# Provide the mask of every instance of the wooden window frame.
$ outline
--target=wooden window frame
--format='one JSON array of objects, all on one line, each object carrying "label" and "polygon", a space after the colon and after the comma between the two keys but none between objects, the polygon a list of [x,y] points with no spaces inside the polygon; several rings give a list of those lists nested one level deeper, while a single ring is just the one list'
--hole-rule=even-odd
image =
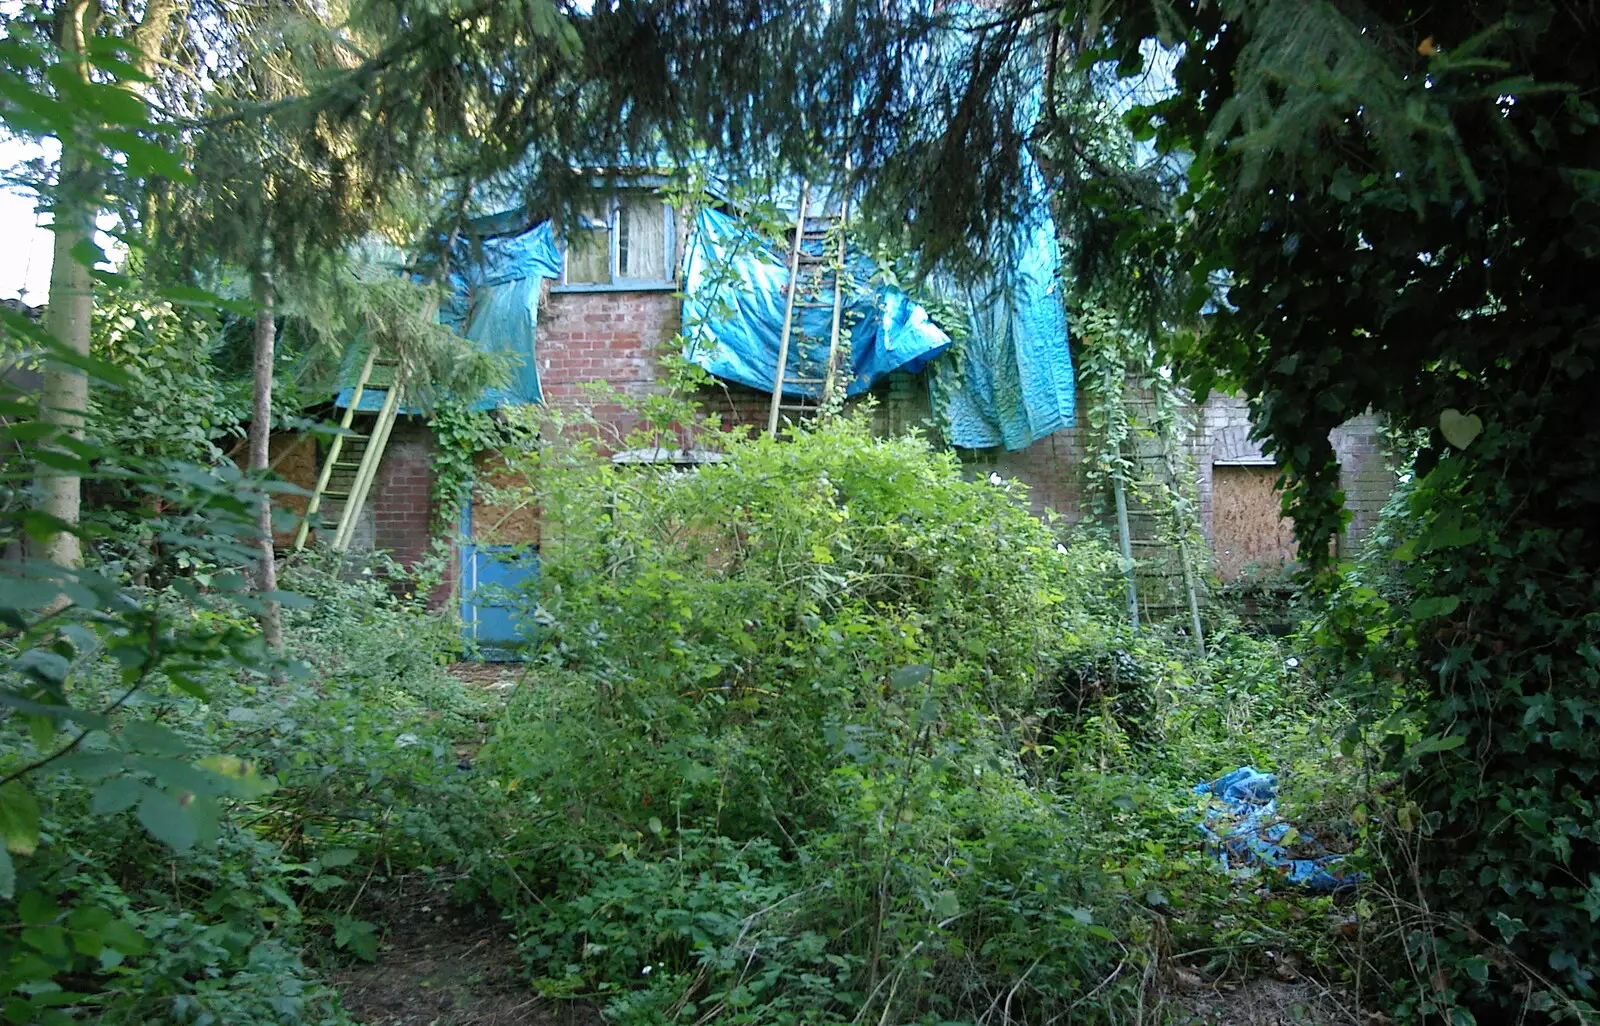
[{"label": "wooden window frame", "polygon": [[[604,228],[607,235],[608,256],[607,263],[609,281],[603,282],[568,282],[567,245],[562,245],[563,263],[561,281],[553,286],[553,292],[585,292],[648,291],[676,290],[677,286],[676,275],[678,241],[676,214],[673,207],[652,190],[637,189],[625,191],[607,198]],[[625,198],[648,197],[660,205],[663,220],[664,264],[668,277],[660,279],[633,279],[619,277],[621,236],[619,212]]]}]

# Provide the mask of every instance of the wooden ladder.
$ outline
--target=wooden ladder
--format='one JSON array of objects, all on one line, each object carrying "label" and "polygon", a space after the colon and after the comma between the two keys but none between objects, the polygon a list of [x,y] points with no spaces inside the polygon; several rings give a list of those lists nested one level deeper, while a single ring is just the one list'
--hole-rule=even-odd
[{"label": "wooden ladder", "polygon": [[[837,215],[810,216],[810,186],[809,182],[802,184],[788,266],[789,273],[768,424],[768,436],[776,437],[782,413],[789,412],[796,419],[830,410],[836,398],[841,365],[848,355],[841,343],[846,267],[846,227],[849,215],[849,199],[845,198]],[[831,312],[827,357],[820,363],[806,360],[803,310],[828,308]],[[811,387],[821,386],[820,400],[812,404],[804,401]],[[785,402],[785,389],[794,385],[795,397]],[[834,244],[834,253],[828,252],[830,242]]]},{"label": "wooden ladder", "polygon": [[[404,387],[403,369],[398,362],[378,359],[377,347],[373,346],[368,353],[340,422],[340,433],[333,438],[305,513],[293,541],[294,550],[303,549],[308,536],[312,518],[322,510],[326,499],[338,503],[338,516],[331,546],[335,552],[347,552],[400,409]],[[351,430],[364,395],[368,390],[385,392],[383,402],[370,431],[364,434]],[[393,376],[386,386],[371,383],[375,368],[388,368]]]},{"label": "wooden ladder", "polygon": [[1192,641],[1202,659],[1206,653],[1200,610],[1200,589],[1191,536],[1197,525],[1185,484],[1180,455],[1158,437],[1134,437],[1128,459],[1133,469],[1132,480],[1142,497],[1125,496],[1124,479],[1119,475],[1114,481],[1118,511],[1118,526],[1123,556],[1133,565],[1128,578],[1130,610],[1134,627],[1138,627],[1140,610],[1156,619],[1187,611]]}]

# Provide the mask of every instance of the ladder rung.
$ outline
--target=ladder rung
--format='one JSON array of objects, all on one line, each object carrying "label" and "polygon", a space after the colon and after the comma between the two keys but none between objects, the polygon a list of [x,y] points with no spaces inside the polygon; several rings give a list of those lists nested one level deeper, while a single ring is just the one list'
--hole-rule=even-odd
[{"label": "ladder rung", "polygon": [[344,491],[324,490],[321,494],[323,498],[347,499],[351,493]]}]

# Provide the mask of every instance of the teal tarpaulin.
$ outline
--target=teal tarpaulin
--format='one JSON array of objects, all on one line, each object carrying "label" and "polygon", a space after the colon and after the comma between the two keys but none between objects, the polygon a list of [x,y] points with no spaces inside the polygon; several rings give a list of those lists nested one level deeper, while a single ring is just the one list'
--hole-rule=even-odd
[{"label": "teal tarpaulin", "polygon": [[[563,259],[548,221],[521,232],[487,238],[458,241],[451,258],[451,297],[440,307],[439,320],[487,352],[504,354],[507,358],[508,380],[505,386],[486,390],[473,404],[477,410],[539,402],[542,397],[535,356],[538,306],[545,279],[560,279]],[[363,393],[360,410],[377,412],[384,400],[384,389],[370,389]],[[338,406],[348,406],[353,388],[346,384],[336,399]],[[354,367],[348,367],[340,379],[347,382],[355,377]]]},{"label": "teal tarpaulin", "polygon": [[[768,392],[773,391],[789,278],[787,256],[760,234],[730,215],[707,209],[697,214],[685,261],[683,316],[687,358],[716,376]],[[849,346],[850,368],[846,394],[859,394],[893,371],[915,372],[951,344],[948,336],[929,319],[927,311],[896,288],[872,284],[873,267],[867,259],[856,255],[849,260],[841,331]],[[796,348],[792,342],[785,378],[822,377],[831,333],[832,307],[798,307],[793,311],[805,340]],[[821,384],[787,382],[786,393],[820,396]]]}]

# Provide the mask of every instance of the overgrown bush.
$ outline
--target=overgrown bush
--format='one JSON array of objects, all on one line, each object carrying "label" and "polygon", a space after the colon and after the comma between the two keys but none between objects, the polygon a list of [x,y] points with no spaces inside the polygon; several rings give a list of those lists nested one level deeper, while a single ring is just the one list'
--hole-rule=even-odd
[{"label": "overgrown bush", "polygon": [[[544,624],[536,674],[510,705],[482,761],[511,807],[506,853],[482,878],[518,921],[523,953],[542,993],[602,996],[613,1022],[835,1023],[846,1022],[1115,1021],[1145,1001],[1167,944],[1213,945],[1222,929],[1229,952],[1263,946],[1261,920],[1281,921],[1274,948],[1298,930],[1287,906],[1240,917],[1227,907],[1235,886],[1194,842],[1192,784],[1250,759],[1311,769],[1328,751],[1306,716],[1311,690],[1275,645],[1234,631],[1217,639],[1231,684],[1218,688],[1179,639],[1121,626],[1119,560],[1101,543],[1056,533],[1028,513],[1019,488],[964,480],[955,461],[914,439],[871,439],[863,423],[837,419],[784,440],[733,441],[722,460],[691,470],[613,466],[582,451],[544,452],[537,499],[546,512],[542,581],[523,598],[526,617]],[[1254,747],[1237,737],[1241,722],[1262,724]]]},{"label": "overgrown bush", "polygon": [[[269,663],[191,663],[181,688],[161,674],[95,724],[73,751],[27,776],[39,817],[38,840],[24,852],[13,846],[14,878],[3,881],[17,903],[0,912],[0,965],[8,1021],[140,1023],[344,1023],[336,997],[307,962],[307,950],[375,958],[382,928],[361,918],[361,894],[397,874],[463,865],[493,842],[492,814],[455,747],[476,742],[484,706],[440,669],[429,641],[440,640],[444,624],[394,599],[384,575],[332,563],[292,567],[285,581],[303,593],[289,612],[290,662],[275,672]],[[232,592],[193,587],[183,595],[124,588],[123,597],[203,635],[249,637],[253,623]],[[86,649],[67,665],[74,703],[84,710],[107,706],[126,688],[116,662],[100,649]],[[9,765],[45,758],[78,728],[39,732],[7,737]]]},{"label": "overgrown bush", "polygon": [[[1584,853],[1600,842],[1592,805],[1595,734],[1582,725],[1594,714],[1600,659],[1594,581],[1568,563],[1575,533],[1520,531],[1515,522],[1526,496],[1501,484],[1487,490],[1470,476],[1465,458],[1454,453],[1395,492],[1362,559],[1325,585],[1324,608],[1316,627],[1320,665],[1339,697],[1357,711],[1344,747],[1352,753],[1370,741],[1369,760],[1405,787],[1366,804],[1385,829],[1374,833],[1379,892],[1400,972],[1390,1001],[1399,1011],[1420,1015],[1448,1013],[1457,1021],[1505,1014],[1502,1005],[1561,1021],[1594,1019],[1594,968],[1584,953],[1599,944],[1600,880]],[[1494,453],[1513,444],[1496,425],[1476,445]],[[1473,608],[1511,611],[1491,622],[1480,619]]]}]

